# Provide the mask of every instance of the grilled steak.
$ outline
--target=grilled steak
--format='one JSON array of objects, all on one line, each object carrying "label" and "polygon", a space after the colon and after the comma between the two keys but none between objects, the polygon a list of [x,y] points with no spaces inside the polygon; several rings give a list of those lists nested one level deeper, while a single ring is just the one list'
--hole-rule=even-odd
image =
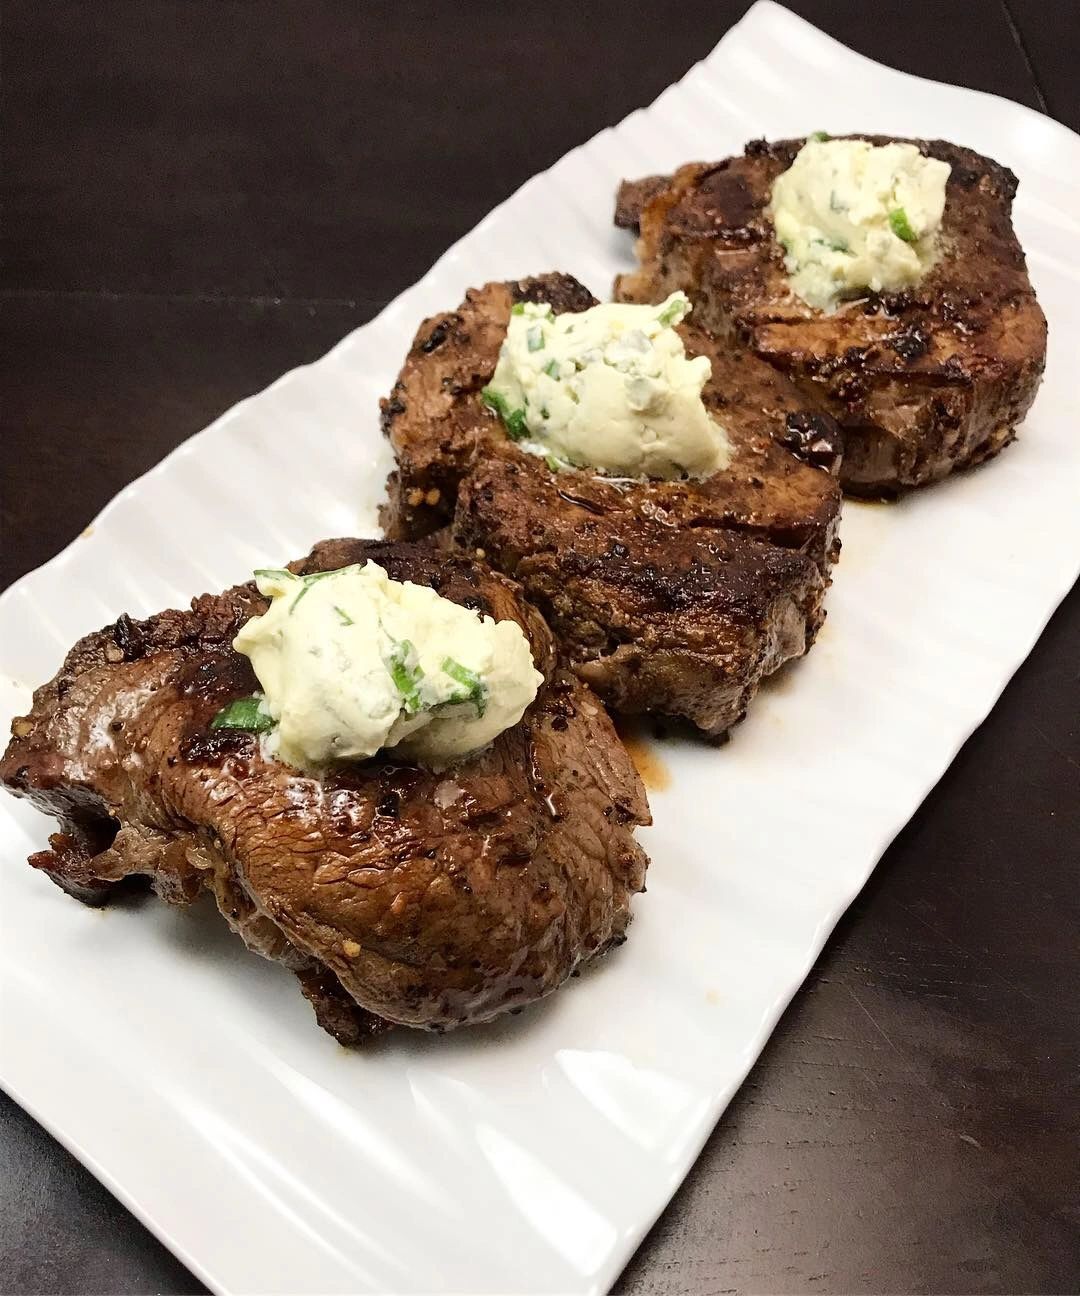
[{"label": "grilled steak", "polygon": [[556,989],[581,963],[624,939],[631,895],[643,888],[646,860],[631,833],[649,818],[643,788],[603,709],[587,687],[555,666],[550,632],[512,583],[478,565],[422,546],[342,539],[321,544],[292,570],[305,574],[374,559],[396,579],[428,585],[461,605],[522,625],[547,680],[523,721],[480,752],[440,775],[384,756],[339,767],[318,781],[263,756],[252,734],[209,727],[220,707],[257,687],[249,662],[230,647],[239,626],[268,606],[252,584],[196,598],[189,611],[168,611],[142,622],[126,618],[78,642],[53,680],[36,691],[30,716],[17,719],[0,770],[2,783],[60,820],[60,830],[31,862],[80,899],[99,900],[130,875],[146,875],[164,899],[183,905],[207,889],[249,947],[294,969],[323,1026],[344,1042],[355,1042],[387,1023],[442,1029],[516,1009]]},{"label": "grilled steak", "polygon": [[584,310],[597,302],[578,282],[561,274],[513,283],[494,283],[469,292],[459,309],[423,322],[390,397],[383,404],[383,423],[397,458],[382,522],[395,539],[421,536],[448,525],[454,544],[514,576],[546,615],[573,669],[621,712],[655,711],[687,718],[707,733],[721,733],[741,719],[762,677],[808,649],[823,617],[822,601],[838,546],[839,489],[830,474],[814,464],[836,465],[836,426],[828,416],[809,415],[793,385],[748,352],[732,352],[693,326],[679,326],[689,354],[708,353],[714,370],[703,395],[735,445],[732,465],[705,481],[626,481],[582,470],[553,473],[543,460],[518,448],[479,397],[495,366],[515,300],[549,301],[556,312]]},{"label": "grilled steak", "polygon": [[[693,299],[697,325],[743,343],[794,381],[812,407],[832,413],[844,429],[843,485],[855,494],[886,495],[939,480],[954,469],[982,462],[1009,444],[1034,398],[1045,363],[1046,328],[1010,218],[1017,177],[990,159],[942,141],[913,141],[923,153],[951,165],[941,236],[942,256],[916,288],[889,295],[872,294],[827,316],[791,294],[780,248],[765,212],[775,179],[791,164],[805,140],[748,144],[744,154],[715,164],[684,165],[669,178],[653,176],[621,186],[616,205],[616,224],[639,229],[639,270],[619,277],[614,291],[619,300],[656,303],[678,288]],[[884,137],[864,136],[874,144],[891,142]]]}]

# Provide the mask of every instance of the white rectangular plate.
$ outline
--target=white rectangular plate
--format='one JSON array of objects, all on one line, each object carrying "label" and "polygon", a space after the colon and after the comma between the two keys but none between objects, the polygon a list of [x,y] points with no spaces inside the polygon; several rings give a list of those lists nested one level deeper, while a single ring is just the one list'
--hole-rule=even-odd
[{"label": "white rectangular plate", "polygon": [[1080,423],[1074,367],[1080,352],[1077,269],[1080,138],[1033,112],[985,95],[917,80],[863,60],[773,4],[761,3],[676,87],[529,182],[381,314],[323,358],[235,408],[119,495],[85,537],[7,592],[0,603],[0,704],[6,716],[27,708],[29,686],[50,676],[74,638],[125,611],[144,615],[298,554],[322,536],[372,533],[388,459],[375,416],[421,316],[456,304],[469,284],[560,268],[603,294],[630,259],[630,240],[610,226],[617,180],[739,150],[748,138],[798,135],[810,128],[944,137],[993,155],[1021,175],[1016,221],[1051,328],[1047,380],[1019,443],[991,466],[888,508],[848,506],[828,621],[814,652],[763,694],[727,748],[665,747],[673,784],[653,797],[656,826],[642,836],[654,862],[628,945],[537,1009],[499,1025],[440,1039],[401,1033],[370,1049],[349,1054],[320,1032],[288,973],[248,955],[207,908],[184,913],[151,903],[88,911],[21,863],[44,839],[47,823],[21,803],[3,801],[0,1080],[214,1289],[231,1292],[592,1292],[607,1287],[677,1186],[842,912],[1027,653],[1080,566]]}]

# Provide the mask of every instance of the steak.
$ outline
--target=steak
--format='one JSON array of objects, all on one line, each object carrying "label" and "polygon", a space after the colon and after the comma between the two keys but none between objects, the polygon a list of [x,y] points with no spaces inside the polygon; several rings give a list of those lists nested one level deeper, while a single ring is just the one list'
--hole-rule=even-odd
[{"label": "steak", "polygon": [[75,644],[54,680],[37,690],[29,716],[18,718],[0,768],[2,783],[60,821],[49,848],[29,860],[79,899],[99,903],[134,874],[148,877],[162,899],[184,905],[209,890],[226,919],[251,949],[294,970],[322,1025],[344,1043],[354,1043],[391,1023],[442,1030],[517,1009],[556,989],[579,965],[625,939],[631,895],[643,889],[646,861],[632,831],[650,820],[642,784],[600,703],[584,684],[556,665],[550,631],[509,579],[426,546],[342,539],[321,544],[291,569],[302,574],[374,560],[394,578],[426,585],[465,607],[522,625],[546,682],[523,720],[487,748],[440,774],[384,756],[335,768],[318,780],[262,755],[256,736],[210,725],[220,707],[258,687],[249,662],[230,647],[239,626],[268,607],[252,583],[195,599],[189,611],[168,611],[140,622],[126,617]]},{"label": "steak", "polygon": [[447,527],[447,544],[477,554],[516,579],[546,616],[572,669],[617,710],[682,716],[707,733],[721,734],[742,718],[762,678],[808,649],[823,618],[822,600],[838,550],[839,488],[829,472],[839,456],[836,426],[828,415],[809,414],[793,384],[747,351],[733,351],[691,325],[679,326],[688,354],[708,354],[714,369],[702,397],[729,434],[734,450],[731,466],[704,481],[617,480],[588,470],[555,471],[513,443],[479,396],[494,370],[514,301],[548,301],[556,312],[582,311],[597,301],[570,276],[554,274],[513,283],[493,283],[469,292],[460,308],[422,323],[392,394],[383,403],[383,424],[397,459],[382,520],[390,537],[411,539]]},{"label": "steak", "polygon": [[[652,176],[622,185],[616,201],[616,224],[638,230],[639,270],[617,277],[614,295],[625,302],[658,302],[678,288],[694,301],[696,324],[748,348],[794,382],[811,408],[829,412],[844,431],[843,486],[854,494],[886,496],[938,480],[954,470],[987,460],[1011,442],[1037,391],[1046,356],[1046,323],[1028,277],[1024,255],[1011,224],[1011,206],[1018,182],[1011,171],[978,154],[942,141],[911,140],[924,154],[950,164],[939,259],[917,287],[893,294],[868,294],[827,316],[791,294],[780,248],[766,212],[775,179],[790,166],[805,140],[749,143],[743,155],[712,164],[690,163],[668,177]],[[893,141],[883,136],[859,136],[879,145]]]}]

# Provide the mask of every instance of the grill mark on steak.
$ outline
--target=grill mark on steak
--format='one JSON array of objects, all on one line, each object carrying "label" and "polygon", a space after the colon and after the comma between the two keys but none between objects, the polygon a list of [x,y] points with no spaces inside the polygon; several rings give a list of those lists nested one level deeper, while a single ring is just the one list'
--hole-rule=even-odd
[{"label": "grill mark on steak", "polygon": [[[679,168],[663,185],[657,176],[619,186],[615,224],[641,231],[636,247],[640,269],[617,277],[614,294],[620,300],[655,303],[680,288],[695,302],[694,323],[744,345],[791,380],[810,409],[834,415],[844,429],[843,485],[854,494],[887,495],[938,480],[953,470],[983,462],[1007,446],[1034,399],[1045,364],[1046,324],[1028,278],[1024,256],[1011,224],[1011,206],[1018,182],[1011,171],[976,153],[939,140],[913,140],[923,153],[951,165],[941,237],[942,255],[919,285],[903,292],[867,295],[827,317],[793,296],[766,210],[775,178],[791,164],[805,140],[748,143],[743,155],[712,164],[694,163]],[[879,145],[891,141],[885,136],[855,136]]]},{"label": "grill mark on steak", "polygon": [[[795,435],[810,415],[793,385],[747,351],[737,351],[689,324],[680,327],[689,354],[707,354],[714,372],[703,398],[727,429],[734,445],[733,466],[705,482],[616,481],[585,470],[552,474],[543,460],[516,447],[478,394],[492,375],[514,301],[550,302],[557,311],[586,309],[597,303],[582,285],[567,275],[553,274],[509,284],[494,283],[470,291],[456,313],[455,338],[433,356],[422,349],[433,322],[422,323],[391,397],[402,407],[387,416],[387,429],[397,462],[381,519],[392,538],[412,538],[446,527],[459,551],[478,554],[520,581],[549,621],[573,669],[621,711],[653,710],[686,717],[708,733],[721,733],[741,718],[762,676],[808,649],[823,617],[822,600],[838,550],[839,488],[815,463],[835,469],[840,443],[832,417],[815,413],[812,434]],[[428,492],[436,482],[439,497],[429,505]]]},{"label": "grill mark on steak", "polygon": [[650,818],[640,780],[596,697],[556,665],[550,632],[513,583],[473,562],[425,545],[335,539],[319,545],[290,569],[303,575],[373,559],[394,578],[440,588],[445,597],[521,624],[546,682],[525,720],[484,750],[439,775],[383,756],[330,770],[320,781],[266,758],[251,735],[209,728],[222,704],[252,691],[250,664],[230,647],[239,625],[268,605],[252,584],[194,599],[189,611],[168,611],[142,621],[125,618],[75,644],[54,680],[36,690],[30,715],[18,718],[0,768],[0,782],[60,821],[60,830],[31,862],[80,899],[98,904],[127,879],[143,875],[171,903],[187,904],[206,890],[248,947],[293,969],[324,1028],[346,1043],[358,1043],[391,1022],[440,1030],[517,1008],[552,991],[586,961],[623,939],[632,895],[643,888],[646,860],[631,833]]}]

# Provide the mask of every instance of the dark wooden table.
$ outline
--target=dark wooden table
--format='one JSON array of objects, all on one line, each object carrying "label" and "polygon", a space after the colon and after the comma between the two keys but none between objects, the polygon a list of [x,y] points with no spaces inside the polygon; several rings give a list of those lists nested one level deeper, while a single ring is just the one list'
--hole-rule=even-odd
[{"label": "dark wooden table", "polygon": [[[653,96],[707,51],[747,6],[739,0],[523,4],[321,0],[7,0],[3,7],[3,195],[9,238],[0,316],[4,393],[3,585],[49,557],[84,526],[117,489],[241,397],[324,350],[418,277],[441,251],[536,170]],[[621,1278],[622,1292],[1076,1292],[1080,1286],[1080,860],[1080,598],[1074,590],[994,712],[893,847],[844,921],[683,1188]],[[1080,127],[1080,7],[1075,0],[806,0],[791,6],[856,49],[910,71],[997,92]],[[200,1286],[97,1182],[12,1103],[0,1101],[0,1287],[6,1292],[194,1292]]]}]

